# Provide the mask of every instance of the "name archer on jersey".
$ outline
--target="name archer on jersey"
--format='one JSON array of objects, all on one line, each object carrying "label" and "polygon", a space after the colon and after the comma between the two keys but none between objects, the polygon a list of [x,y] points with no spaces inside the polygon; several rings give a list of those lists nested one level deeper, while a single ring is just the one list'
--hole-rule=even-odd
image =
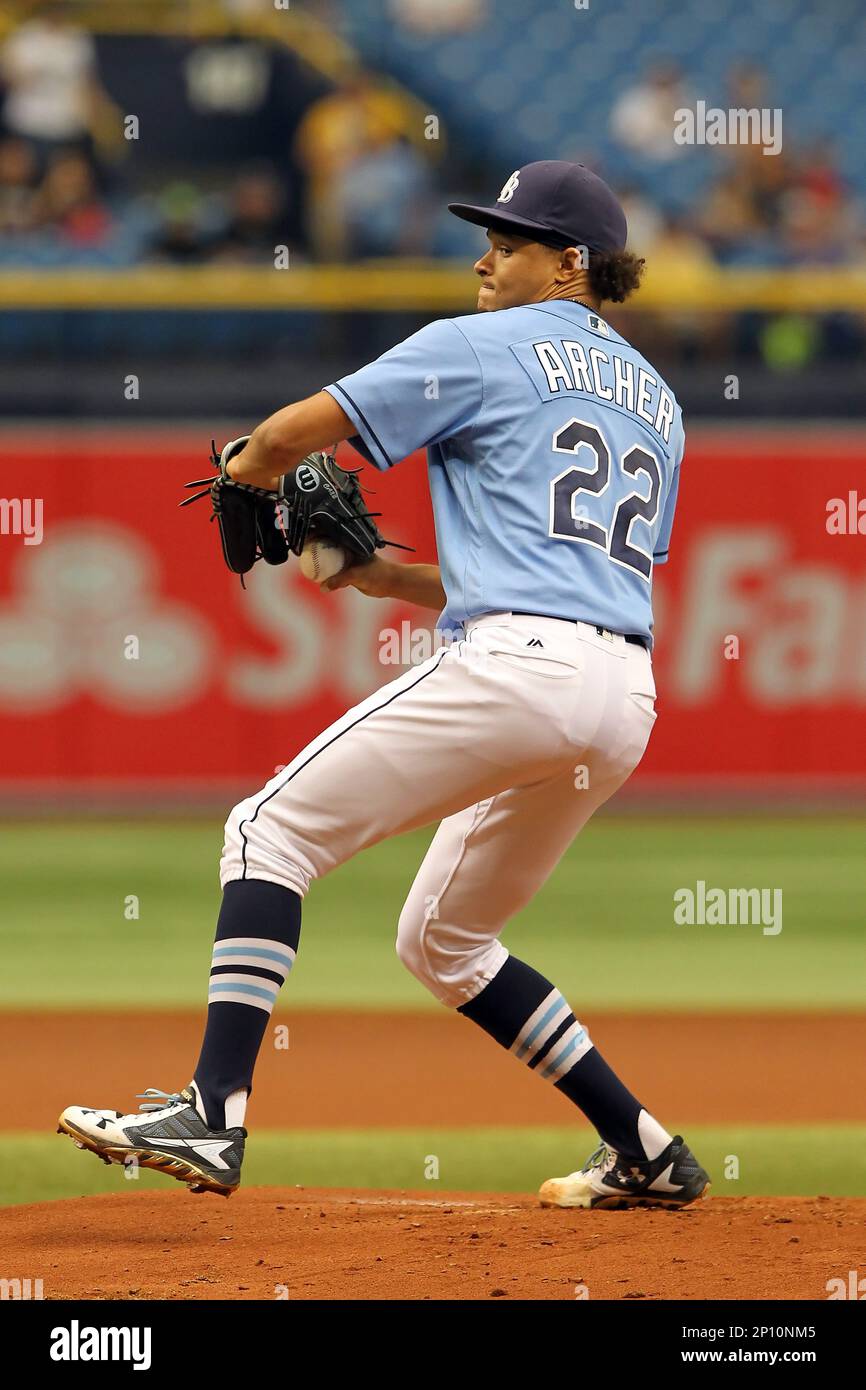
[{"label": "name archer on jersey", "polygon": [[628,411],[651,427],[665,443],[669,443],[676,408],[674,399],[654,374],[616,352],[612,345],[609,349],[594,345],[587,348],[578,340],[556,338],[516,344],[511,348],[543,399],[551,399],[571,393],[587,394]]}]

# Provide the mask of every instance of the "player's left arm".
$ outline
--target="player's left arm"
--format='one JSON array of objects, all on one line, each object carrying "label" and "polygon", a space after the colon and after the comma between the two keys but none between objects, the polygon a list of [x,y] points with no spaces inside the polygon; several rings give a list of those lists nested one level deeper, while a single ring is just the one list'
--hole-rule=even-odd
[{"label": "player's left arm", "polygon": [[[418,449],[471,427],[483,406],[484,396],[480,361],[461,329],[452,320],[439,320],[431,323],[371,363],[313,396],[278,411],[257,427],[243,449],[229,459],[227,470],[232,480],[276,491],[282,476],[312,453],[347,439],[375,467],[386,470]],[[371,597],[388,597],[439,610],[446,604],[439,566],[398,564],[378,556],[350,566],[321,587],[331,589],[352,586]]]},{"label": "player's left arm", "polygon": [[229,460],[228,475],[236,481],[276,490],[280,476],[314,452],[347,439],[379,469],[386,469],[418,449],[471,425],[482,407],[484,398],[480,362],[465,336],[452,320],[432,322],[373,362],[308,398],[279,410],[256,428],[245,448]]},{"label": "player's left arm", "polygon": [[324,390],[312,396],[280,409],[256,427],[244,449],[232,458],[228,465],[229,476],[236,481],[276,491],[281,476],[312,453],[338,443],[355,434],[355,427],[340,405]]}]

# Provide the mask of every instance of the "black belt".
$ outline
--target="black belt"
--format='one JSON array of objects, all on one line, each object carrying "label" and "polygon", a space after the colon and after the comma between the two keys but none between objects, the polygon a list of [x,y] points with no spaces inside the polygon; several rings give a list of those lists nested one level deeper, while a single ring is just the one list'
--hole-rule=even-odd
[{"label": "black belt", "polygon": [[[623,635],[626,642],[632,644],[639,645],[646,648],[650,647],[648,641],[645,637],[634,634],[612,634],[615,635]],[[511,610],[515,615],[535,617],[553,617],[557,620],[573,623],[586,620],[578,620],[571,618],[563,618],[558,615],[553,615],[547,614],[543,615],[526,613],[518,610]],[[607,630],[599,626],[595,625],[596,632],[602,637]]]},{"label": "black belt", "polygon": [[[622,634],[626,643],[639,645],[647,649],[648,645],[647,640],[642,636],[634,634]],[[598,635],[603,636],[610,631],[596,626],[596,631]],[[616,636],[621,634],[612,634]]]}]

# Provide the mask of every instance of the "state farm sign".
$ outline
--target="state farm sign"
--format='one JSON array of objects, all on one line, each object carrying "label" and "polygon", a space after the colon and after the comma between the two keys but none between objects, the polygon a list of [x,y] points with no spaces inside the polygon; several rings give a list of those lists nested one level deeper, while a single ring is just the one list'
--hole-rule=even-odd
[{"label": "state farm sign", "polygon": [[[430,615],[404,605],[372,602],[352,591],[326,596],[302,580],[293,562],[277,570],[257,566],[245,592],[222,566],[215,528],[175,506],[185,480],[202,474],[203,437],[136,430],[134,434],[7,433],[1,438],[3,495],[42,500],[40,543],[9,525],[0,536],[0,732],[2,789],[124,786],[188,788],[230,783],[254,788],[348,707],[398,673],[384,631],[410,631],[405,660],[423,659]],[[861,735],[866,695],[866,540],[859,532],[857,486],[866,476],[866,435],[767,431],[712,433],[690,430],[670,560],[655,576],[659,718],[638,779],[712,786],[732,779],[861,782],[866,790],[866,749]],[[388,521],[387,534],[416,548],[417,560],[436,558],[423,461],[415,458],[382,476],[367,468],[362,477]],[[840,526],[839,498],[855,526]],[[139,478],[148,472],[147,504]]]}]

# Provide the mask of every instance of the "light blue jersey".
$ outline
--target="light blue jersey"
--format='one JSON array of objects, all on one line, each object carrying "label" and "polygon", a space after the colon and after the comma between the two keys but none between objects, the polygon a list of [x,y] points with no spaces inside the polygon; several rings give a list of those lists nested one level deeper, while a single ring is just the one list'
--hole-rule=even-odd
[{"label": "light blue jersey", "polygon": [[616,632],[652,638],[651,582],[653,565],[667,558],[684,443],[681,410],[670,390],[642,356],[595,313],[572,301],[560,300],[433,322],[373,362],[327,388],[358,431],[351,443],[377,467],[384,470],[426,445],[440,569],[447,602],[437,625],[448,631],[485,612],[508,610],[585,621]]}]

